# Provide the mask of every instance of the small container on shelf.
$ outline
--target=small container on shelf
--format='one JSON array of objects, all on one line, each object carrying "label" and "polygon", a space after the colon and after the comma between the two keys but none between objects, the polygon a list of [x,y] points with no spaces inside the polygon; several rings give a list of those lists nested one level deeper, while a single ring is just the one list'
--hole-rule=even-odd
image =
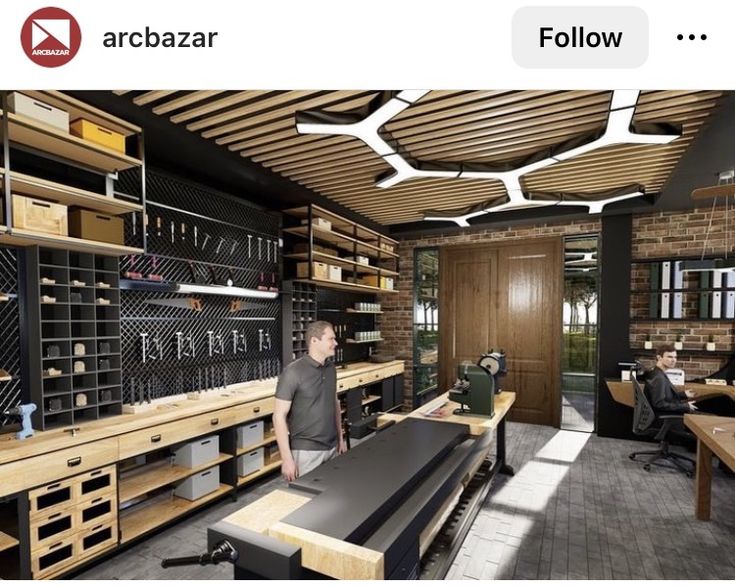
[{"label": "small container on shelf", "polygon": [[13,194],[12,199],[13,217],[14,227],[39,232],[63,236],[68,235],[67,212],[66,206],[34,198]]},{"label": "small container on shelf", "polygon": [[124,135],[99,125],[89,120],[82,118],[75,120],[69,125],[69,129],[72,135],[79,137],[123,153],[125,153],[125,139]]},{"label": "small container on shelf", "polygon": [[706,344],[706,350],[709,351],[715,351],[716,349],[716,345],[714,339],[715,338],[711,335],[710,334],[708,342]]},{"label": "small container on shelf", "polygon": [[9,111],[19,115],[25,116],[54,127],[66,133],[69,133],[69,113],[63,109],[55,107],[42,101],[37,100],[19,92],[13,92],[8,95],[8,105]]}]

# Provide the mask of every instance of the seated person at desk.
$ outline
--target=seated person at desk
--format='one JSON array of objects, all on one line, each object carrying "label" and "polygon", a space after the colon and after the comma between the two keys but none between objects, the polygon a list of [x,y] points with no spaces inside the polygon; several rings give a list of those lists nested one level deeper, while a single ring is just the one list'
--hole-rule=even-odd
[{"label": "seated person at desk", "polygon": [[674,368],[677,360],[677,354],[673,344],[663,344],[656,350],[656,364],[652,371],[647,374],[646,382],[650,401],[654,410],[658,413],[680,414],[696,412],[697,408],[693,402],[695,394],[692,390],[676,391],[665,372],[666,369]]},{"label": "seated person at desk", "polygon": [[336,390],[336,368],[328,359],[334,356],[337,343],[332,325],[325,321],[317,321],[309,324],[306,332],[308,354],[290,363],[282,372],[277,384],[273,420],[277,442],[282,459],[281,471],[284,478],[289,481],[307,473],[321,464],[346,450],[342,433],[340,408]]}]

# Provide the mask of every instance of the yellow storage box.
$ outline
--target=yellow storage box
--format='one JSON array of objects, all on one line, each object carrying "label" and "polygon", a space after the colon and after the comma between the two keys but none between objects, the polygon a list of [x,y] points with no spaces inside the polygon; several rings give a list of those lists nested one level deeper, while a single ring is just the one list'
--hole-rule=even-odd
[{"label": "yellow storage box", "polygon": [[99,125],[86,119],[81,118],[71,122],[70,129],[71,134],[120,152],[125,153],[125,139],[124,135]]},{"label": "yellow storage box", "polygon": [[[313,262],[313,278],[320,279],[329,279],[329,264],[318,262]],[[309,268],[307,262],[297,263],[297,278],[302,278],[309,279]]]}]

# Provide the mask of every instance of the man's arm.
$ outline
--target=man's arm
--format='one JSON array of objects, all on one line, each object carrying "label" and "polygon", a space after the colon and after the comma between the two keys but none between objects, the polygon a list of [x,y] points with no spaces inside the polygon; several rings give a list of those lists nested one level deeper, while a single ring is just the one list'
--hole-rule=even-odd
[{"label": "man's arm", "polygon": [[285,400],[276,398],[273,416],[273,421],[277,443],[282,459],[281,471],[284,478],[288,481],[294,481],[298,476],[298,471],[290,449],[289,440],[289,432],[287,422],[287,416],[290,411],[292,402]]},{"label": "man's arm", "polygon": [[335,392],[335,420],[338,439],[337,452],[339,455],[347,451],[346,444],[344,440],[342,427],[341,408],[339,400]]}]

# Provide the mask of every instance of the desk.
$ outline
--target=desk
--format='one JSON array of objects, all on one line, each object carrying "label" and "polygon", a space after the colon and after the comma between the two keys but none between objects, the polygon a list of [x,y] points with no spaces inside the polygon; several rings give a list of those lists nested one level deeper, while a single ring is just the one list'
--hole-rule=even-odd
[{"label": "desk", "polygon": [[[515,393],[505,392],[495,396],[495,415],[491,417],[453,415],[452,410],[457,407],[444,395],[408,415],[385,414],[378,422],[397,421],[404,425],[413,420],[411,427],[442,427],[440,435],[451,436],[456,428],[464,428],[465,439],[450,457],[437,461],[429,455],[421,455],[428,462],[432,459],[432,465],[414,473],[422,477],[399,502],[394,503],[378,525],[372,527],[367,539],[339,539],[336,533],[319,532],[313,529],[316,525],[295,524],[295,520],[303,515],[299,509],[314,509],[313,502],[320,496],[308,488],[310,483],[329,484],[330,477],[338,477],[337,469],[349,470],[346,459],[353,453],[363,456],[369,451],[391,452],[380,446],[393,431],[384,431],[342,456],[305,476],[300,490],[278,489],[234,513],[212,527],[210,531],[244,530],[296,547],[300,552],[300,566],[328,577],[344,579],[384,579],[396,573],[398,554],[404,555],[407,547],[417,557],[426,550],[427,544],[437,533],[456,504],[461,494],[482,464],[491,448],[491,431],[498,428],[498,437],[496,465],[501,472],[504,461],[504,419],[515,399]],[[339,517],[339,506],[348,510],[362,506],[340,493],[341,497],[327,503],[333,517]],[[440,407],[440,417],[427,417],[425,413]],[[373,473],[371,483],[377,492],[380,482]],[[458,465],[460,454],[464,454],[461,470]],[[453,424],[444,431],[442,422]],[[385,469],[396,468],[396,461]],[[398,487],[392,486],[394,493],[400,492]],[[435,477],[442,480],[434,485]],[[396,484],[391,477],[389,484]],[[402,450],[392,450],[399,454]]]},{"label": "desk", "polygon": [[[697,436],[696,490],[695,513],[697,520],[710,521],[712,470],[712,458],[713,454],[722,460],[730,469],[735,469],[735,418],[702,415],[684,414],[684,424]],[[715,431],[716,427],[726,431]]]},{"label": "desk", "polygon": [[[690,389],[696,392],[696,396],[694,400],[719,396],[726,396],[735,402],[735,387],[728,385],[710,385],[699,383],[687,383],[682,387],[677,387],[679,390]],[[618,379],[607,379],[606,384],[614,400],[619,403],[630,407],[634,407],[634,395],[632,382],[628,381],[621,381]]]}]

